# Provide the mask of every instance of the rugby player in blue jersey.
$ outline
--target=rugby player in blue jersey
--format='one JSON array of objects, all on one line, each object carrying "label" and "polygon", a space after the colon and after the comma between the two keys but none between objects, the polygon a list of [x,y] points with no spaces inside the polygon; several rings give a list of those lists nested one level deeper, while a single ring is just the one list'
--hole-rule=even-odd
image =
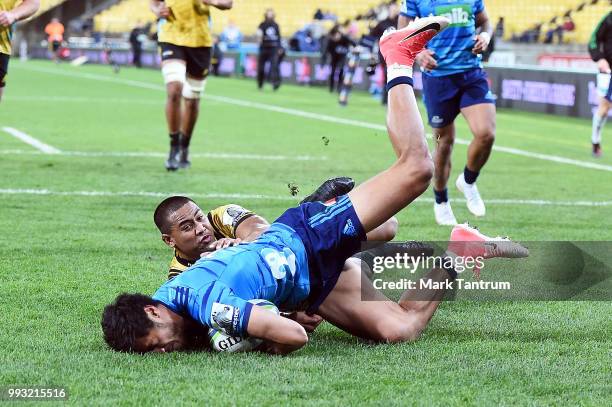
[{"label": "rugby player in blue jersey", "polygon": [[427,111],[429,124],[437,143],[434,154],[434,171],[433,188],[435,197],[434,210],[436,222],[442,225],[455,225],[457,222],[450,205],[447,186],[451,168],[451,155],[455,139],[455,120],[459,112],[464,116],[473,135],[473,139],[468,148],[466,165],[456,181],[456,186],[465,196],[469,211],[476,216],[485,216],[485,206],[476,185],[476,181],[491,152],[495,137],[496,118],[495,101],[488,84],[486,74],[482,68],[482,54],[487,48],[491,38],[492,29],[482,0],[404,0],[399,22],[399,28],[418,18],[430,16],[446,16],[451,22],[448,28],[429,42],[426,48],[415,58],[423,73],[423,96]]},{"label": "rugby player in blue jersey", "polygon": [[[110,347],[118,351],[167,352],[185,349],[195,328],[213,328],[230,335],[250,336],[263,339],[270,353],[285,354],[301,348],[309,341],[302,325],[248,302],[253,299],[266,299],[285,311],[300,310],[318,314],[334,325],[358,337],[381,342],[399,342],[417,339],[441,302],[445,289],[432,289],[428,298],[415,299],[411,290],[406,291],[398,302],[390,301],[364,277],[359,263],[346,260],[361,249],[367,233],[377,228],[408,205],[428,188],[434,170],[425,137],[424,129],[412,87],[412,67],[416,56],[430,39],[450,23],[444,16],[421,19],[402,30],[385,33],[380,42],[381,52],[386,61],[389,93],[388,132],[397,157],[393,165],[345,195],[326,202],[309,202],[287,210],[254,242],[226,248],[200,260],[187,270],[162,285],[152,297],[136,294],[123,294],[104,310],[102,321],[104,339]],[[526,249],[517,244],[503,244],[463,225],[455,227],[445,257],[451,265],[430,271],[428,278],[441,282],[451,281],[458,276],[452,265],[459,256],[518,257],[527,255]],[[476,247],[466,245],[464,241],[477,241]]]}]

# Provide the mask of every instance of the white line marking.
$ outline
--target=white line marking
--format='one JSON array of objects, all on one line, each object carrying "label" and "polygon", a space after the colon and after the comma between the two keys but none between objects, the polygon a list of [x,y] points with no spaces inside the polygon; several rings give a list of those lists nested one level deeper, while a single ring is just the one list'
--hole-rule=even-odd
[{"label": "white line marking", "polygon": [[[58,196],[76,196],[95,197],[99,196],[110,197],[124,197],[128,196],[137,197],[165,197],[173,195],[181,195],[205,199],[238,199],[242,200],[257,199],[288,201],[296,202],[301,198],[288,196],[253,194],[231,193],[186,193],[135,191],[57,191],[46,189],[12,189],[0,189],[0,195],[35,195]],[[612,206],[612,201],[564,201],[542,200],[500,199],[487,199],[486,204],[509,205],[554,206],[591,207],[603,207]],[[433,199],[420,198],[414,202],[424,204],[433,204]],[[465,199],[455,199],[452,201],[465,203]]]},{"label": "white line marking", "polygon": [[57,154],[61,152],[60,150],[45,143],[25,133],[13,128],[9,127],[3,127],[2,130],[7,133],[20,140],[27,144],[28,144],[46,154]]},{"label": "white line marking", "polygon": [[[194,153],[190,156],[198,158],[223,159],[267,160],[274,161],[281,161],[285,160],[292,161],[324,161],[328,159],[325,155],[317,157],[304,155],[300,156],[270,155],[247,154],[237,153]],[[92,151],[58,151],[55,155],[63,156],[84,157],[166,157],[168,153],[156,152],[122,152],[118,151],[114,152],[110,151],[106,152]],[[42,152],[19,150],[0,150],[0,155],[42,155]]]},{"label": "white line marking", "polygon": [[[314,113],[272,105],[208,94],[204,94],[206,99],[252,108],[297,116],[310,119],[383,131],[386,131],[386,126],[362,121],[341,118],[322,114]],[[600,170],[612,172],[612,165],[600,164],[551,155],[532,152],[514,148],[494,145],[493,150],[510,154],[563,164],[576,166],[584,168]],[[165,87],[146,82],[115,78],[102,75],[72,72],[63,72],[51,69],[47,69],[39,67],[26,67],[23,69],[34,71],[71,77],[77,77],[126,85],[153,90],[165,91]],[[456,143],[464,145],[468,145],[471,141],[464,139],[456,138]]]}]

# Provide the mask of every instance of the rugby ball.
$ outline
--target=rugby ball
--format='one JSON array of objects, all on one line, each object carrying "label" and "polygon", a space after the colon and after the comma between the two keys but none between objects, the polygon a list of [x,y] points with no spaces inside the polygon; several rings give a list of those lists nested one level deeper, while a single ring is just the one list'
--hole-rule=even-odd
[{"label": "rugby ball", "polygon": [[[228,335],[221,331],[210,328],[208,334],[209,342],[212,350],[219,352],[227,352],[231,353],[242,352],[248,352],[258,347],[264,341],[260,339],[251,337],[232,336]],[[280,313],[277,307],[269,301],[261,299],[255,299],[247,301],[263,308],[278,315]]]}]

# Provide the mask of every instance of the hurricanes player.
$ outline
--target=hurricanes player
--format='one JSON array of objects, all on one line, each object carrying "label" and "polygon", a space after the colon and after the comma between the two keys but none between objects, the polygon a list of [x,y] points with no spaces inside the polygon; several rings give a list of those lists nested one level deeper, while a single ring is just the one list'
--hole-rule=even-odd
[{"label": "hurricanes player", "polygon": [[5,84],[5,80],[8,70],[8,66],[12,48],[11,46],[12,28],[14,23],[29,17],[35,13],[38,9],[40,4],[40,0],[0,0],[0,99],[1,101]]},{"label": "hurricanes player", "polygon": [[210,29],[210,6],[223,10],[230,9],[234,0],[151,0],[150,7],[153,12],[161,21],[158,38],[162,61],[162,71],[167,91],[167,98],[165,111],[170,140],[170,152],[165,165],[167,170],[172,171],[190,166],[188,155],[191,138],[198,117],[200,97],[205,88],[206,79],[208,75],[211,61],[212,35]]}]

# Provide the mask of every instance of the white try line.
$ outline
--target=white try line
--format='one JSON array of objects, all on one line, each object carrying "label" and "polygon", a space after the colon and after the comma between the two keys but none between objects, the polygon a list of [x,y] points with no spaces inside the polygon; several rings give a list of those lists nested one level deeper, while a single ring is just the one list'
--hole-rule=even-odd
[{"label": "white try line", "polygon": [[[0,189],[0,195],[28,195],[51,196],[112,197],[150,197],[161,198],[176,195],[188,196],[201,199],[226,199],[249,200],[264,200],[291,201],[296,203],[300,198],[291,196],[235,193],[176,193],[141,191],[58,191],[47,189],[6,189]],[[565,201],[543,200],[499,199],[487,199],[486,204],[503,205],[557,206],[586,207],[605,207],[612,206],[612,201]],[[432,204],[434,199],[420,198],[414,202],[421,204]],[[465,203],[465,199],[455,199],[452,201]]]},{"label": "white try line", "polygon": [[[326,156],[311,156],[305,155],[297,156],[275,155],[245,154],[243,153],[193,153],[189,156],[197,158],[220,159],[234,159],[273,161],[324,161],[328,159]],[[150,157],[160,158],[167,157],[168,153],[158,152],[148,152],[94,151],[58,151],[59,152],[53,154],[60,156],[97,158],[95,157],[137,157],[141,158]],[[30,151],[15,149],[9,149],[5,150],[0,150],[0,155],[43,155],[43,153],[38,151]]]},{"label": "white try line", "polygon": [[[296,116],[309,119],[382,131],[386,131],[386,126],[357,120],[346,119],[328,115],[309,112],[261,103],[215,95],[205,94],[205,98],[211,100],[246,107]],[[567,158],[553,155],[537,153],[509,147],[494,145],[493,150],[510,154],[563,164],[571,165],[584,168],[600,170],[612,172],[612,166]],[[162,91],[166,91],[163,86],[145,82],[78,72],[66,72],[38,67],[26,67],[23,69],[57,75],[102,81],[142,88]],[[456,138],[456,143],[464,145],[469,145],[471,141],[464,139]]]},{"label": "white try line", "polygon": [[60,150],[45,143],[19,130],[15,129],[11,127],[3,127],[2,130],[25,143],[30,145],[43,153],[48,154],[58,154],[62,152]]}]

